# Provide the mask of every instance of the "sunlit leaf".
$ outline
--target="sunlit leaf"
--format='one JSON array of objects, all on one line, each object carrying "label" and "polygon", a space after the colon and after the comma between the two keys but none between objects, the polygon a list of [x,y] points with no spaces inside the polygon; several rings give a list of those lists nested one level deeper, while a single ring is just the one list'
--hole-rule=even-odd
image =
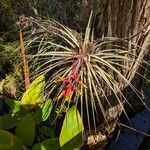
[{"label": "sunlit leaf", "polygon": [[[61,148],[62,146],[64,150],[65,149],[70,147],[70,145],[71,145],[75,148],[78,148],[76,147],[81,146],[83,141],[82,140],[82,133],[84,129],[82,121],[79,113],[76,107],[74,106],[71,108],[70,108],[66,114],[63,124],[61,131],[59,140]],[[77,137],[79,136],[80,138]],[[71,142],[71,144],[70,143],[68,142]],[[76,140],[77,139],[79,140]]]},{"label": "sunlit leaf", "polygon": [[8,98],[4,98],[4,100],[8,106],[12,108],[13,112],[15,113],[19,111],[20,111],[20,110],[22,106],[21,107],[21,102],[13,99]]},{"label": "sunlit leaf", "polygon": [[15,133],[24,143],[24,144],[31,145],[33,142],[35,135],[35,124],[33,118],[31,114],[27,114],[27,115],[23,117],[17,125]]},{"label": "sunlit leaf", "polygon": [[15,136],[12,134],[6,131],[2,130],[0,130],[0,150],[21,150],[23,145],[20,139]]},{"label": "sunlit leaf", "polygon": [[47,99],[41,107],[42,111],[42,121],[48,120],[47,119],[49,116],[51,112],[52,108],[52,103],[50,99],[48,99],[48,101]]},{"label": "sunlit leaf", "polygon": [[47,100],[42,104],[40,108],[39,107],[36,113],[35,112],[34,119],[35,123],[39,123],[39,122],[47,120],[47,119],[49,116],[51,112],[52,108],[52,103],[50,99]]},{"label": "sunlit leaf", "polygon": [[43,95],[45,84],[45,79],[44,75],[41,75],[35,79],[29,86],[27,90],[23,95],[21,102],[21,106],[22,104],[25,108],[30,109],[34,108],[38,103],[40,103],[41,100]]}]

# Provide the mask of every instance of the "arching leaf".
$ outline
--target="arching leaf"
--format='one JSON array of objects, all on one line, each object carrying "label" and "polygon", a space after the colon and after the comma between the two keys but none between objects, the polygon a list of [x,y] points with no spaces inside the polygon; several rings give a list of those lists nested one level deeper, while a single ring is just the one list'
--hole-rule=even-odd
[{"label": "arching leaf", "polygon": [[76,148],[82,145],[82,133],[84,129],[82,121],[79,113],[76,107],[77,106],[73,106],[73,107],[69,109],[69,110],[66,114],[63,124],[59,139],[60,145],[63,149],[65,149],[69,148],[71,150],[72,148]]}]

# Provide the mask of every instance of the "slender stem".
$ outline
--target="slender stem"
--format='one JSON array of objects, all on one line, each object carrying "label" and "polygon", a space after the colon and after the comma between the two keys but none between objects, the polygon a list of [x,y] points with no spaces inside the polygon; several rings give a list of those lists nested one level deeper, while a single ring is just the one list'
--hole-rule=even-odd
[{"label": "slender stem", "polygon": [[129,129],[133,131],[148,137],[150,137],[150,134],[148,134],[144,132],[143,132],[131,127],[121,123],[116,123],[121,126]]}]

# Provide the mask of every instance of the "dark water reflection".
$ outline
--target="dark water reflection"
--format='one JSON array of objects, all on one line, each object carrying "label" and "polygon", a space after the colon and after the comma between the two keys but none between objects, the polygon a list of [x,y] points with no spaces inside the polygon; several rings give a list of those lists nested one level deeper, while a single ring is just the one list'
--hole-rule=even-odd
[{"label": "dark water reflection", "polygon": [[[150,150],[150,137],[147,137],[141,134],[135,132],[131,130],[127,129],[123,128],[125,129],[122,129],[121,133],[117,142],[113,141],[110,143],[107,149],[108,150]],[[150,111],[149,111],[145,109],[139,113],[132,118],[131,117],[131,121],[132,123],[134,128],[140,131],[144,132],[148,134],[150,134]],[[145,90],[145,97],[149,107],[150,107],[150,88],[149,88]]]},{"label": "dark water reflection", "polygon": [[[121,133],[117,142],[116,144],[113,140],[112,143],[108,146],[108,150],[150,150],[150,142],[148,147],[144,143],[145,149],[144,147],[140,148],[142,146],[140,146],[145,136],[138,133],[132,131],[128,129],[124,129]],[[143,110],[142,112],[138,114],[134,117],[131,120],[131,121],[133,124],[134,128],[135,128],[140,131],[147,133],[149,131],[150,127],[150,112],[146,110]],[[146,139],[150,137],[146,137],[145,139]],[[148,144],[147,141],[146,143]]]}]

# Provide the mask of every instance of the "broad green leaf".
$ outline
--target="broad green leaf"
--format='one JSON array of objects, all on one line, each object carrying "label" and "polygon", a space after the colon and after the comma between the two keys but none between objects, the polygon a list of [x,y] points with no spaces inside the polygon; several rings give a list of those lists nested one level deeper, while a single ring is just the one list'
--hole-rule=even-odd
[{"label": "broad green leaf", "polygon": [[36,112],[34,116],[34,119],[35,123],[40,123],[42,121],[48,120],[47,119],[49,116],[51,112],[52,108],[52,103],[50,99],[49,99],[45,101]]},{"label": "broad green leaf", "polygon": [[64,150],[66,149],[70,149],[70,150],[78,147],[82,145],[83,142],[82,137],[82,133],[84,129],[83,125],[82,120],[78,111],[76,107],[74,106],[71,108],[70,108],[66,114],[63,124],[60,135],[59,139],[60,145]]},{"label": "broad green leaf", "polygon": [[21,118],[19,115],[5,114],[7,115],[1,116],[0,117],[0,129],[9,129],[15,127]]},{"label": "broad green leaf", "polygon": [[5,103],[11,108],[12,108],[13,112],[15,113],[19,111],[20,111],[21,107],[21,105],[20,101],[19,101],[12,99],[8,98],[4,98]]},{"label": "broad green leaf", "polygon": [[23,145],[23,144],[20,139],[15,136],[12,134],[6,131],[2,130],[0,130],[0,150],[21,150]]},{"label": "broad green leaf", "polygon": [[35,79],[29,86],[27,90],[23,95],[21,102],[21,106],[22,105],[27,109],[31,109],[35,107],[36,107],[36,105],[40,103],[44,92],[45,83],[45,79],[44,75],[41,75]]},{"label": "broad green leaf", "polygon": [[35,124],[32,116],[30,113],[28,114],[21,119],[16,128],[15,134],[25,143],[23,144],[31,145],[33,142],[35,135]]},{"label": "broad green leaf", "polygon": [[59,139],[57,138],[52,138],[44,140],[40,143],[36,144],[35,144],[33,148],[31,149],[34,150],[56,150],[60,148],[59,141]]}]

